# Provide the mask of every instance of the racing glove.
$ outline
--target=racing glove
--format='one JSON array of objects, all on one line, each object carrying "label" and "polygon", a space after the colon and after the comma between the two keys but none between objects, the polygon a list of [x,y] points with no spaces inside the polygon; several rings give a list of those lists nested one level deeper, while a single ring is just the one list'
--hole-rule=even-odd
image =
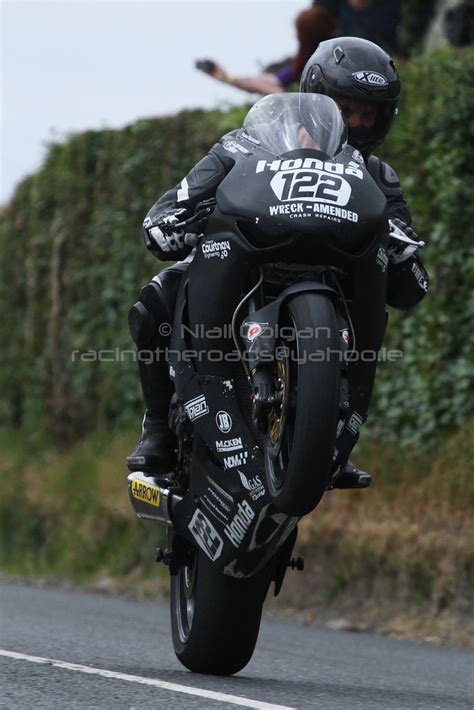
[{"label": "racing glove", "polygon": [[412,227],[408,226],[405,222],[397,218],[389,221],[390,231],[388,249],[388,256],[391,263],[396,264],[402,263],[414,255],[419,248],[424,246],[424,242],[418,241],[418,236]]},{"label": "racing glove", "polygon": [[178,210],[171,214],[164,217],[159,222],[154,222],[150,217],[146,217],[143,223],[144,235],[144,241],[147,248],[157,256],[166,255],[181,252],[187,248],[185,228],[174,226],[187,219],[190,215],[189,211],[183,208]]}]

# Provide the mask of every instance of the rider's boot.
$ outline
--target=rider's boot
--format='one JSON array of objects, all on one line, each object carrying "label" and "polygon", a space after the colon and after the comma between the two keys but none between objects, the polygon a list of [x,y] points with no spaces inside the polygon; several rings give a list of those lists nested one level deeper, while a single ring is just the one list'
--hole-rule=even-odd
[{"label": "rider's boot", "polygon": [[130,471],[139,471],[161,478],[167,483],[171,480],[176,459],[177,442],[175,434],[170,429],[168,423],[168,414],[170,401],[174,388],[170,380],[164,349],[169,346],[169,339],[164,339],[160,334],[160,325],[172,321],[172,304],[169,292],[175,288],[182,271],[175,270],[167,276],[169,282],[173,276],[174,283],[165,290],[164,285],[164,272],[141,290],[139,301],[131,309],[129,315],[130,331],[138,349],[138,365],[141,384],[146,407],[141,436],[134,450],[127,458],[127,466]]},{"label": "rider's boot", "polygon": [[372,478],[370,474],[359,469],[349,459],[346,464],[342,467],[342,471],[337,476],[331,487],[341,489],[355,489],[366,488],[370,486],[372,481]]},{"label": "rider's boot", "polygon": [[173,432],[169,429],[167,418],[161,417],[146,410],[142,425],[142,434],[133,452],[127,458],[127,466],[130,471],[142,471],[146,474],[168,479],[172,477],[172,473],[176,460],[176,438]]},{"label": "rider's boot", "polygon": [[142,471],[147,474],[162,477],[172,473],[176,459],[176,436],[170,429],[168,423],[168,413],[170,400],[173,392],[173,387],[168,375],[168,367],[166,361],[154,361],[150,362],[139,361],[139,373],[144,398],[147,408],[143,419],[141,436],[134,450],[127,458],[127,465],[130,471]]}]

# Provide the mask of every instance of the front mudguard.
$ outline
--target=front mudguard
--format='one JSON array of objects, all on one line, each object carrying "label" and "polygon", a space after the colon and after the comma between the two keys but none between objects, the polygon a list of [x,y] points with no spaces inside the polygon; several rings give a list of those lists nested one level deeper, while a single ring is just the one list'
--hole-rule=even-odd
[{"label": "front mudguard", "polygon": [[283,304],[292,297],[298,294],[311,291],[323,294],[332,300],[335,306],[339,298],[337,291],[325,284],[315,281],[307,281],[292,285],[285,289],[281,293],[274,301],[253,313],[243,322],[241,330],[246,347],[245,358],[251,371],[258,366],[273,362],[279,333],[280,311]]}]

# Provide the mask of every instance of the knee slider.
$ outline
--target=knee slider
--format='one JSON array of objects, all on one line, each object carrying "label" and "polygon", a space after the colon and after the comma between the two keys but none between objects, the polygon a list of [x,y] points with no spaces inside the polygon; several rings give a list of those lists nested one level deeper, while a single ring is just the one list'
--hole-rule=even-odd
[{"label": "knee slider", "polygon": [[144,304],[139,301],[133,305],[129,312],[128,318],[128,322],[131,335],[136,345],[140,348],[150,343],[155,333],[155,321],[152,313],[146,308]]},{"label": "knee slider", "polygon": [[159,347],[167,347],[169,344],[169,337],[164,337],[160,332],[159,324],[168,323],[170,319],[167,303],[162,289],[158,283],[152,281],[142,289],[139,296],[139,300],[131,309],[129,313],[129,325],[131,334],[134,341],[139,348],[148,347],[152,348]]}]

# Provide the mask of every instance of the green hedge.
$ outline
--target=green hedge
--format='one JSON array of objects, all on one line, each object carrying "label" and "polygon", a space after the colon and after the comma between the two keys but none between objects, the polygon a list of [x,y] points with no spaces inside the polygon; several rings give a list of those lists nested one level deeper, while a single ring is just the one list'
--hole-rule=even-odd
[{"label": "green hedge", "polygon": [[[71,136],[64,144],[52,144],[42,170],[21,182],[10,204],[2,211],[0,227],[0,331],[4,345],[0,363],[1,419],[4,424],[23,428],[27,432],[47,430],[66,442],[100,426],[136,426],[142,407],[135,366],[129,354],[122,362],[83,362],[78,354],[94,349],[133,349],[126,326],[128,306],[135,301],[139,288],[161,267],[141,244],[140,226],[144,215],[160,193],[177,182],[224,132],[241,124],[245,109],[213,112],[187,111],[176,116],[138,122],[120,131],[92,131]],[[472,409],[473,315],[474,257],[472,247],[472,170],[469,157],[474,109],[474,97],[465,78],[474,73],[474,51],[442,51],[404,66],[403,76],[406,88],[400,114],[384,154],[398,171],[414,211],[418,232],[431,243],[426,256],[432,276],[431,293],[414,316],[395,316],[387,342],[405,351],[403,363],[382,366],[371,423],[383,437],[399,432],[405,442],[432,441],[440,430],[459,426]]]},{"label": "green hedge", "polygon": [[403,349],[405,356],[401,363],[381,368],[370,425],[384,436],[414,444],[435,440],[440,431],[460,427],[474,408],[474,217],[472,144],[474,137],[474,89],[466,79],[474,73],[474,50],[461,51],[443,50],[414,61],[404,72],[405,89],[400,108],[400,115],[383,155],[397,170],[413,213],[415,226],[421,238],[429,242],[424,258],[430,272],[430,289],[421,306],[411,314],[401,316],[393,312],[386,345]]}]

